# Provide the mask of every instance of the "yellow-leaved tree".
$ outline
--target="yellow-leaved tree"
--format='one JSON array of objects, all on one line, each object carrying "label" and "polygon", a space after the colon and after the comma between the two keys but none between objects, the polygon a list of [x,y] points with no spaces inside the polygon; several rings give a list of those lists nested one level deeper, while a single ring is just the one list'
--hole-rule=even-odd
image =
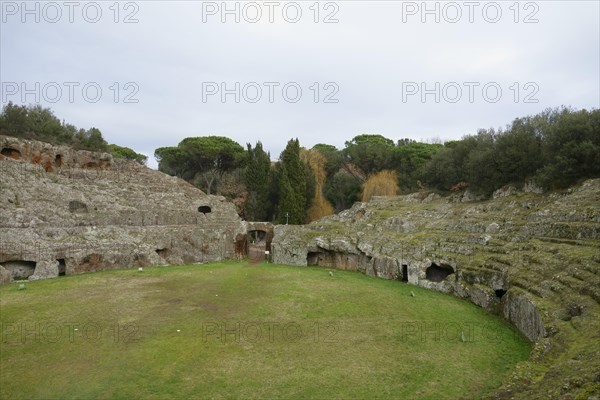
[{"label": "yellow-leaved tree", "polygon": [[323,217],[333,214],[334,211],[332,206],[323,195],[323,190],[326,180],[326,172],[325,167],[327,160],[318,150],[312,149],[311,150],[301,149],[300,157],[311,169],[315,178],[315,192],[312,204],[307,213],[307,222],[311,222]]},{"label": "yellow-leaved tree", "polygon": [[367,202],[374,196],[393,196],[398,194],[399,189],[396,171],[388,170],[383,170],[370,176],[362,187],[362,197],[360,201]]}]

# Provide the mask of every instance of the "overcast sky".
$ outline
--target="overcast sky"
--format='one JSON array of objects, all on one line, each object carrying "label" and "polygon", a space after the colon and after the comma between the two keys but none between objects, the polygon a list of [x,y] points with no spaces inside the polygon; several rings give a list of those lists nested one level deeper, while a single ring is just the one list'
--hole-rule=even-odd
[{"label": "overcast sky", "polygon": [[600,108],[600,10],[598,1],[468,2],[337,1],[255,2],[150,1],[126,2],[1,2],[0,71],[3,105],[10,101],[19,104],[39,103],[51,108],[58,117],[81,128],[98,127],[108,142],[124,145],[149,156],[149,166],[157,166],[152,154],[157,147],[174,146],[186,136],[227,135],[242,145],[260,140],[276,160],[290,138],[298,137],[305,148],[324,142],[343,148],[345,141],[364,133],[378,133],[395,140],[406,137],[420,140],[457,139],[480,128],[503,127],[517,117],[539,113],[549,107],[568,105],[578,109]]}]

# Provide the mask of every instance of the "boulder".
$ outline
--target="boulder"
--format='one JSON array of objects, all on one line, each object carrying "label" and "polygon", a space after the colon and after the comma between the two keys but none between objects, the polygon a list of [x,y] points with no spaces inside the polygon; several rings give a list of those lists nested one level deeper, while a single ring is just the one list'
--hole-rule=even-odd
[{"label": "boulder", "polygon": [[543,187],[539,186],[534,180],[529,180],[531,181],[526,182],[523,188],[523,192],[528,193],[542,194],[545,192],[544,191]]},{"label": "boulder", "polygon": [[486,199],[486,196],[482,194],[478,194],[474,193],[471,189],[467,189],[464,193],[460,199],[461,202],[481,201]]},{"label": "boulder", "polygon": [[503,317],[513,323],[530,341],[537,341],[546,335],[544,324],[537,307],[528,297],[527,293],[517,288],[510,288],[504,297]]},{"label": "boulder", "polygon": [[42,261],[37,263],[34,274],[27,278],[32,281],[42,279],[55,278],[59,276],[59,262],[55,260],[53,261]]},{"label": "boulder", "polygon": [[498,233],[499,229],[500,229],[500,225],[496,223],[491,223],[486,227],[485,231],[486,233],[490,233],[493,234]]},{"label": "boulder", "polygon": [[512,195],[518,192],[517,188],[511,185],[507,185],[493,192],[492,199],[497,199],[508,196]]},{"label": "boulder", "polygon": [[2,266],[0,264],[0,284],[9,283],[13,281],[12,274],[8,271]]}]

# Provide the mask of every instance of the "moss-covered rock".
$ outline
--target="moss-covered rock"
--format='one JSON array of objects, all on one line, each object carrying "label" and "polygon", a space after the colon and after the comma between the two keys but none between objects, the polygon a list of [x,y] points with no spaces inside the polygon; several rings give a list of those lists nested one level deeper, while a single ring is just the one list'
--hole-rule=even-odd
[{"label": "moss-covered rock", "polygon": [[505,318],[533,343],[533,350],[529,361],[521,366],[496,394],[496,398],[586,398],[597,392],[600,379],[600,243],[600,178],[563,191],[543,194],[530,188],[520,191],[512,187],[497,194],[492,200],[484,201],[463,196],[422,200],[420,196],[375,197],[368,203],[357,203],[351,209],[304,226],[276,227],[273,249],[273,260],[278,263],[293,265],[318,265],[353,270],[386,279],[396,279],[465,298]]}]

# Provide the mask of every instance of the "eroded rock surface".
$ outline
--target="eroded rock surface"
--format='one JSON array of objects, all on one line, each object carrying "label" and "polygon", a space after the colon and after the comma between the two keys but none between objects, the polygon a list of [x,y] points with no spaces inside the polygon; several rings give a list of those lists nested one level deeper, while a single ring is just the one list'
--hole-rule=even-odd
[{"label": "eroded rock surface", "polygon": [[276,226],[272,245],[274,262],[298,266],[313,265],[357,271],[376,277],[399,280],[464,298],[504,318],[534,344],[531,358],[495,396],[499,398],[573,398],[579,394],[600,391],[600,250],[600,179],[595,179],[565,191],[542,195],[530,184],[521,192],[511,185],[496,192],[492,200],[482,201],[469,195],[452,195],[445,199],[416,194],[405,196],[374,198],[370,203],[358,203],[351,209],[305,226]]},{"label": "eroded rock surface", "polygon": [[245,240],[246,225],[238,216],[233,205],[220,196],[209,196],[183,180],[144,167],[134,162],[114,158],[108,154],[74,150],[65,146],[55,146],[45,143],[0,136],[0,262],[14,279],[42,279],[105,269],[215,261],[246,256],[237,252],[236,241]]}]

